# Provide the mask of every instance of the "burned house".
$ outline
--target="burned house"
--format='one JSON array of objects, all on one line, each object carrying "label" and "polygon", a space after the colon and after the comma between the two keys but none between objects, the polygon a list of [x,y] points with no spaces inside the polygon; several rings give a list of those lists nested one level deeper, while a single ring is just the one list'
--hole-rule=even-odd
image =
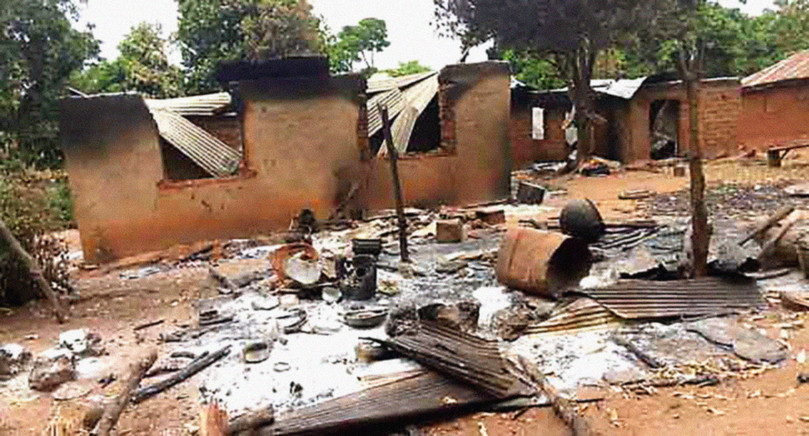
[{"label": "burned house", "polygon": [[246,237],[284,228],[301,210],[308,209],[323,220],[339,208],[361,211],[390,208],[394,203],[388,158],[379,152],[381,123],[375,103],[384,101],[393,115],[394,144],[402,153],[399,165],[405,200],[408,205],[466,204],[503,198],[509,195],[510,150],[508,133],[509,105],[509,75],[507,65],[495,62],[449,66],[438,73],[367,83],[357,75],[330,76],[325,58],[302,58],[251,63],[237,62],[223,65],[217,76],[230,92],[180,99],[157,101],[130,94],[67,98],[61,102],[61,145],[65,155],[85,259],[89,262],[103,262],[194,241]]},{"label": "burned house", "polygon": [[796,54],[742,80],[742,93],[743,107],[739,124],[739,143],[747,149],[765,150],[770,147],[793,145],[797,142],[809,142],[809,50]]},{"label": "burned house", "polygon": [[[627,163],[644,160],[685,156],[690,148],[689,121],[689,107],[684,84],[665,75],[628,80],[599,80],[593,82],[593,89],[597,93],[596,110],[599,116],[594,122],[594,155]],[[713,158],[733,152],[737,147],[737,125],[741,108],[741,96],[738,79],[732,78],[704,79],[699,86],[699,136],[703,157]],[[540,156],[553,156],[549,159],[564,158],[559,139],[564,137],[563,122],[545,122],[545,136],[556,140],[534,143],[533,154]],[[566,89],[537,93],[536,106],[545,109],[545,113],[555,113],[557,118],[571,105]]]},{"label": "burned house", "polygon": [[572,105],[566,94],[558,93],[542,93],[513,79],[511,90],[511,122],[510,133],[512,149],[512,157],[515,168],[521,168],[534,162],[546,160],[564,160],[569,154],[568,147],[563,126],[566,114],[570,112]]}]

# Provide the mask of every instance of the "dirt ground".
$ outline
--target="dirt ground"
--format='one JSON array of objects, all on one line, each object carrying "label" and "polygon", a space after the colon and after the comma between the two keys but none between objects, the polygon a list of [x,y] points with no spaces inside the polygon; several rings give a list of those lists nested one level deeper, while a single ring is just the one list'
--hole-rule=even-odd
[{"label": "dirt ground", "polygon": [[[714,387],[684,387],[657,389],[647,395],[630,394],[622,390],[604,391],[605,400],[583,405],[580,411],[596,434],[609,435],[764,435],[809,434],[809,385],[797,384],[796,375],[803,370],[795,360],[798,352],[809,348],[809,316],[798,314],[804,325],[789,332],[790,359],[780,367],[746,380],[726,380]],[[76,328],[86,328],[100,333],[110,357],[115,356],[116,363],[109,371],[119,374],[134,359],[152,347],[161,348],[158,336],[194,322],[196,299],[214,289],[205,264],[173,269],[141,279],[122,279],[119,271],[74,271],[73,277],[80,295],[72,304],[70,321],[59,326],[49,313],[46,302],[37,302],[18,309],[0,309],[0,344],[19,342],[35,354],[54,346],[60,332]],[[120,380],[104,388],[91,379],[89,393],[75,400],[57,401],[49,394],[22,398],[12,389],[0,389],[0,434],[19,435],[62,435],[79,434],[80,420],[96,395],[111,396],[120,388]],[[546,204],[556,209],[569,198],[590,198],[596,201],[606,219],[644,217],[648,214],[641,201],[617,199],[619,193],[628,190],[648,189],[661,194],[673,193],[687,188],[688,178],[675,178],[669,172],[625,171],[605,177],[593,178],[564,178],[551,181],[554,186],[565,189],[566,193],[551,196]],[[128,407],[122,416],[117,435],[189,435],[198,432],[199,407],[194,378],[138,405]],[[566,435],[571,433],[549,408],[509,413],[482,413],[423,426],[420,432],[427,435]],[[706,171],[709,184],[730,183],[746,185],[806,180],[809,175],[809,161],[789,158],[782,169],[769,169],[757,162],[726,161],[709,164]],[[781,329],[775,326],[789,313],[777,308],[773,315],[748,321],[766,330],[772,338],[782,337]],[[164,319],[163,324],[136,333],[133,328],[148,321]],[[75,248],[78,232],[72,231],[67,234]],[[265,261],[244,261],[252,266]]]}]

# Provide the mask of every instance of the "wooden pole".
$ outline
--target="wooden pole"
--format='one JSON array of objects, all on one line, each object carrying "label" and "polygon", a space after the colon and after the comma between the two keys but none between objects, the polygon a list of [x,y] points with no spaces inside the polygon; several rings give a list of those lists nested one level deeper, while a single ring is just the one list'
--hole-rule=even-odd
[{"label": "wooden pole", "polygon": [[32,279],[37,283],[40,290],[49,301],[53,307],[57,319],[59,323],[64,323],[67,319],[66,314],[59,301],[57,296],[48,282],[44,278],[41,270],[32,256],[27,253],[2,220],[0,220],[0,237],[7,242],[12,252],[23,264],[29,271]]},{"label": "wooden pole", "polygon": [[390,162],[393,182],[399,230],[400,256],[402,262],[409,262],[409,258],[407,238],[407,223],[404,211],[403,199],[398,170],[398,152],[394,146],[387,106],[379,104],[378,108],[381,115],[383,126],[383,132]]},{"label": "wooden pole", "polygon": [[106,407],[102,416],[96,427],[90,434],[94,436],[108,436],[118,421],[121,414],[130,401],[133,392],[138,386],[145,374],[157,359],[157,351],[153,349],[147,355],[131,365],[129,371],[129,376],[123,390],[110,405]]},{"label": "wooden pole", "polygon": [[773,226],[783,219],[790,215],[795,210],[794,206],[788,205],[780,208],[776,212],[763,222],[759,224],[738,243],[740,247],[750,240],[757,236],[762,235]]},{"label": "wooden pole", "polygon": [[155,384],[139,389],[133,394],[132,401],[138,403],[167,389],[191,377],[230,353],[230,347],[229,345],[212,354],[204,355],[194,361],[186,367],[169,377]]}]

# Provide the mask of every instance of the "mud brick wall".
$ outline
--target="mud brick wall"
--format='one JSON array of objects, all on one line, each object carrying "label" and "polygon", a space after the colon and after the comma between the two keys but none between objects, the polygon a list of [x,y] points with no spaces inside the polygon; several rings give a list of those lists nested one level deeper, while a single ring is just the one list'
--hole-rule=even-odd
[{"label": "mud brick wall", "polygon": [[[439,77],[439,114],[441,133],[441,146],[438,152],[400,155],[399,170],[403,194],[406,204],[412,206],[429,207],[443,204],[452,205],[472,204],[506,198],[510,193],[511,151],[510,138],[510,77],[507,63],[485,62],[477,64],[452,65],[441,70]],[[363,204],[369,210],[393,208],[393,191],[388,159],[371,159],[368,163],[369,176],[364,187]]]},{"label": "mud brick wall", "polygon": [[[650,111],[653,103],[658,100],[674,100],[679,102],[678,141],[678,156],[686,157],[691,148],[690,119],[690,108],[684,85],[679,82],[646,85],[638,91],[625,110],[618,111],[617,154],[621,161],[625,163],[650,159],[652,147],[650,133]],[[703,158],[714,158],[734,153],[738,146],[739,141],[738,128],[742,111],[741,90],[739,79],[718,79],[702,81],[699,88],[699,137]]]},{"label": "mud brick wall", "polygon": [[700,145],[704,158],[715,158],[735,154],[738,147],[738,128],[742,105],[740,88],[734,86],[704,84],[700,89],[699,100]]},{"label": "mud brick wall", "polygon": [[755,149],[763,151],[772,146],[786,145],[809,142],[809,82],[804,81],[795,83],[790,83],[763,89],[742,89],[742,107],[739,125],[739,144],[747,149]]},{"label": "mud brick wall", "polygon": [[341,193],[349,191],[351,183],[362,178],[358,132],[361,93],[365,83],[355,76],[327,77],[295,77],[267,80],[241,81],[240,90],[244,159],[241,174],[232,178],[192,180],[173,182],[165,179],[157,126],[140,96],[124,95],[66,99],[61,102],[60,142],[65,155],[85,260],[92,263],[102,263],[141,253],[165,249],[175,245],[207,240],[252,237],[288,227],[290,220],[304,208],[313,210],[319,218],[326,218],[341,200]]},{"label": "mud brick wall", "polygon": [[566,158],[567,149],[563,128],[565,109],[557,108],[546,109],[544,115],[545,140],[533,140],[533,122],[532,107],[529,103],[517,104],[513,100],[512,105],[510,135],[512,147],[512,155],[515,169],[523,168],[537,161],[546,160],[562,160]]}]

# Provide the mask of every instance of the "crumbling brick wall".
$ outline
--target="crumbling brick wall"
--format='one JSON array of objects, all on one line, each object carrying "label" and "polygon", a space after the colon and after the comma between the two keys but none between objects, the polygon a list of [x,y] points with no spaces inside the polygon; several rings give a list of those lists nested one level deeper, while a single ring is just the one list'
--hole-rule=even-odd
[{"label": "crumbling brick wall", "polygon": [[[650,112],[653,102],[660,100],[674,100],[679,102],[678,141],[678,155],[685,157],[691,148],[690,119],[690,107],[684,86],[680,81],[643,86],[631,101],[627,112],[623,116],[627,117],[619,134],[618,154],[623,162],[628,163],[635,161],[650,159],[652,147],[650,133]],[[703,157],[710,159],[733,153],[738,145],[738,125],[741,112],[741,100],[740,83],[738,79],[703,80],[699,88],[699,138]]]},{"label": "crumbling brick wall", "polygon": [[734,154],[738,145],[738,124],[742,106],[740,88],[734,84],[729,85],[721,83],[714,85],[708,82],[700,86],[699,115],[699,130],[701,151],[705,158],[715,158]]}]

